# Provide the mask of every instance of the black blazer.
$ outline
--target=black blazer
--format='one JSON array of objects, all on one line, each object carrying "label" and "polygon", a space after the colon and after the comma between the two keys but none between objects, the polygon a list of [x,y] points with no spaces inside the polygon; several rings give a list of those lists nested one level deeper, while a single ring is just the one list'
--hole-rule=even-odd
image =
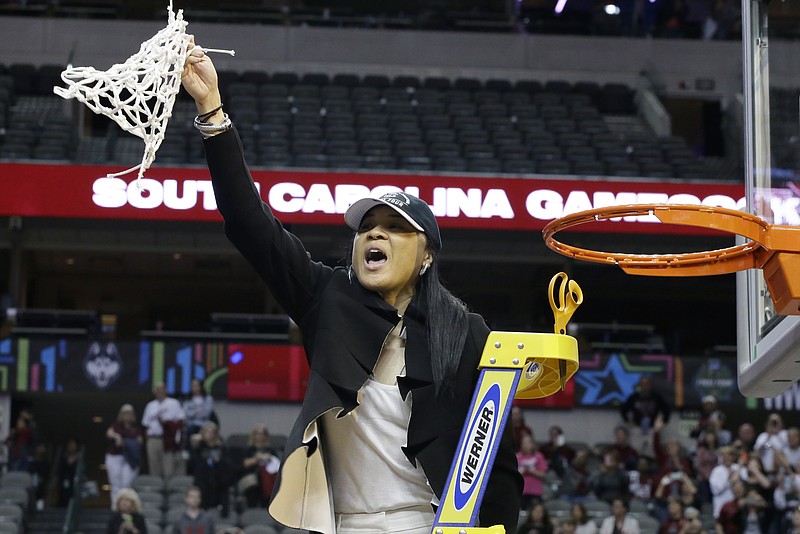
[{"label": "black blazer", "polygon": [[[300,447],[310,457],[320,445],[313,438],[304,442],[304,432],[326,411],[339,407],[346,412],[357,407],[357,394],[373,370],[387,334],[399,321],[397,310],[388,304],[376,293],[367,290],[343,267],[333,268],[312,260],[299,239],[284,228],[258,194],[244,160],[239,136],[234,129],[205,140],[205,148],[219,210],[225,219],[225,233],[270,288],[274,297],[300,328],[310,369],[308,386],[299,417],[287,439],[284,462]],[[435,395],[426,334],[426,310],[424,304],[418,307],[411,304],[404,315],[406,331],[406,376],[400,378],[398,384],[404,397],[411,391],[413,401],[407,443],[403,450],[411,462],[419,461],[435,494],[441,496],[472,397],[478,374],[477,367],[489,330],[482,318],[474,313],[469,315],[469,332],[455,378],[453,398],[441,399]],[[523,481],[517,470],[512,427],[507,424],[480,511],[480,525],[504,524],[507,532],[515,532]],[[282,481],[287,475],[283,466],[273,496],[272,513],[280,521],[280,511],[275,508]]]}]

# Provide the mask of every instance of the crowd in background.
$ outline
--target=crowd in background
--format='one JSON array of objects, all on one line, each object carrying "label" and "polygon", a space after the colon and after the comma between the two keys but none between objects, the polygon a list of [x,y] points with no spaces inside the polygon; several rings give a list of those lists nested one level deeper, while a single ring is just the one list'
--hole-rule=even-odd
[{"label": "crowd in background", "polygon": [[[620,408],[621,424],[614,429],[612,438],[608,443],[591,445],[581,449],[571,446],[560,427],[550,427],[548,439],[537,445],[534,432],[525,422],[519,410],[512,419],[518,441],[520,470],[524,478],[528,515],[519,532],[523,534],[573,533],[609,533],[634,534],[640,532],[639,519],[643,515],[656,519],[660,534],[715,532],[722,534],[779,534],[800,532],[800,427],[785,428],[779,413],[770,414],[760,433],[749,423],[743,424],[734,432],[726,426],[726,418],[712,395],[703,397],[703,413],[690,433],[691,445],[667,434],[666,428],[670,415],[670,407],[652,388],[649,379],[644,378],[637,391]],[[584,505],[595,500],[608,502],[612,512],[601,521],[588,518]],[[568,515],[553,519],[551,510],[565,500],[573,505]],[[629,512],[634,504],[639,514]]]},{"label": "crowd in background", "polygon": [[[800,427],[785,427],[779,413],[770,414],[759,432],[750,422],[732,430],[713,396],[704,396],[702,413],[689,435],[680,439],[669,426],[671,407],[655,390],[646,376],[632,395],[619,407],[620,423],[610,434],[608,441],[588,444],[570,441],[558,425],[544,431],[530,427],[520,406],[513,407],[510,422],[514,429],[519,468],[524,480],[524,495],[519,534],[633,534],[650,531],[640,525],[643,515],[656,521],[659,534],[695,534],[715,531],[721,534],[800,534]],[[163,384],[155,385],[153,400],[146,405],[140,421],[132,405],[124,404],[106,433],[108,444],[106,463],[113,510],[135,505],[136,496],[129,493],[136,477],[144,472],[166,478],[179,474],[191,475],[195,492],[186,498],[188,508],[202,510],[215,509],[221,517],[244,508],[267,507],[282,451],[272,445],[266,425],[254,424],[246,447],[231,448],[220,433],[212,398],[204,392],[200,381],[194,381],[191,396],[182,401],[169,397]],[[47,469],[37,458],[37,426],[31,410],[22,410],[8,438],[9,469],[41,473],[42,486],[36,492],[42,498]],[[60,489],[58,504],[63,506],[69,498],[80,444],[72,439],[65,447],[57,469]],[[606,515],[598,517],[596,502],[608,503]]]},{"label": "crowd in background", "polygon": [[[229,446],[220,434],[213,398],[204,391],[201,381],[193,380],[189,397],[181,401],[169,396],[163,383],[155,384],[154,397],[145,407],[140,420],[132,404],[125,404],[120,407],[114,421],[107,428],[105,434],[107,445],[104,464],[108,478],[110,507],[117,512],[122,505],[124,516],[137,507],[134,482],[140,474],[156,475],[166,480],[176,475],[190,475],[202,510],[215,508],[223,518],[235,507],[266,507],[280,463],[280,447],[273,447],[267,426],[254,423],[246,443]],[[27,471],[34,475],[37,509],[44,508],[48,484],[51,478],[56,491],[51,501],[58,506],[66,506],[73,495],[81,448],[80,440],[71,438],[61,447],[60,457],[51,461],[47,456],[46,445],[40,441],[39,431],[32,410],[26,408],[21,410],[6,442],[8,471]],[[231,502],[231,494],[238,498],[236,503]]]},{"label": "crowd in background", "polygon": [[217,508],[225,518],[231,509],[230,495],[232,489],[241,497],[243,505],[251,507],[266,506],[280,462],[278,450],[271,445],[267,427],[261,423],[253,426],[246,448],[232,448],[227,446],[221,435],[212,397],[205,392],[199,380],[193,380],[190,395],[183,403],[168,395],[164,383],[155,384],[154,397],[145,407],[140,424],[136,423],[132,405],[124,405],[120,410],[117,421],[108,428],[109,447],[106,456],[106,467],[111,488],[112,506],[119,492],[131,487],[146,457],[147,473],[167,479],[175,475],[190,474],[201,497],[202,509]]}]

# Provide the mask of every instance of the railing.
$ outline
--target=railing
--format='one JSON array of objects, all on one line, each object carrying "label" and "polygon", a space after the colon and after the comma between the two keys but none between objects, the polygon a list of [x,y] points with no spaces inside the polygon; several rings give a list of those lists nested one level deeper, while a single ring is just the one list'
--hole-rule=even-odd
[{"label": "railing", "polygon": [[62,529],[62,534],[72,534],[76,532],[78,525],[78,518],[80,514],[82,495],[83,482],[85,478],[85,450],[81,447],[73,480],[73,491],[68,506],[65,522]]}]

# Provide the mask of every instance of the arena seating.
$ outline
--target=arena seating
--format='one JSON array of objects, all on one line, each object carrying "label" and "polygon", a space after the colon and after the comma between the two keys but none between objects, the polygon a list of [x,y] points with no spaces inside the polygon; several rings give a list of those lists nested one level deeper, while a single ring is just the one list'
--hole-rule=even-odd
[{"label": "arena seating", "polygon": [[[715,178],[702,158],[698,158],[680,137],[656,138],[636,115],[633,90],[624,84],[608,83],[525,80],[519,81],[432,77],[339,74],[276,72],[221,72],[219,77],[225,108],[238,127],[249,164],[255,167],[505,174],[553,174],[667,178]],[[12,65],[0,73],[0,159],[61,161],[92,164],[134,165],[141,159],[142,143],[107,120],[94,119],[80,136],[78,121],[69,117],[70,104],[51,94],[57,66]],[[156,165],[202,165],[202,145],[191,125],[196,111],[184,93],[177,101]]]}]

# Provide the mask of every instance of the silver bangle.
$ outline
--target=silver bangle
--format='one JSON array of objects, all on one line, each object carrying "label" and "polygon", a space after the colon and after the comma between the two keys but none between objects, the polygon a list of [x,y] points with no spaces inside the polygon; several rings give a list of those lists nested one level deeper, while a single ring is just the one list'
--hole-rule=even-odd
[{"label": "silver bangle", "polygon": [[222,122],[218,124],[208,122],[204,122],[199,119],[199,117],[195,117],[193,125],[206,139],[215,135],[231,129],[232,123],[227,113],[223,113],[224,117]]}]

